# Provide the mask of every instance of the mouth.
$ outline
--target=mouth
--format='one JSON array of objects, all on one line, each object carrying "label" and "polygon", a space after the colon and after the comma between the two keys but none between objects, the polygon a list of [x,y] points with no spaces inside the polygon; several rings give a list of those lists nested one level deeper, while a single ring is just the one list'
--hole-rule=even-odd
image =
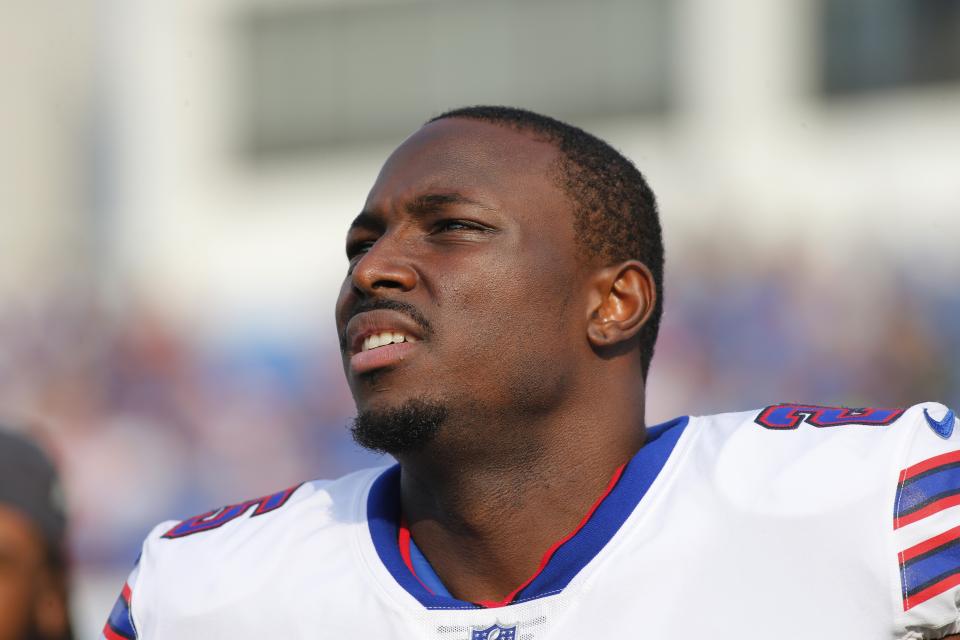
[{"label": "mouth", "polygon": [[346,329],[346,341],[350,372],[354,374],[363,374],[374,370],[398,365],[412,355],[418,347],[423,338],[418,325],[404,314],[391,310],[374,310],[355,315],[348,323]]},{"label": "mouth", "polygon": [[406,359],[416,347],[416,341],[409,341],[395,342],[378,346],[353,354],[350,358],[350,369],[355,374],[362,374],[375,370],[398,365]]},{"label": "mouth", "polygon": [[366,336],[362,341],[360,353],[389,346],[393,344],[413,343],[419,340],[413,336],[408,335],[400,331],[386,331]]}]

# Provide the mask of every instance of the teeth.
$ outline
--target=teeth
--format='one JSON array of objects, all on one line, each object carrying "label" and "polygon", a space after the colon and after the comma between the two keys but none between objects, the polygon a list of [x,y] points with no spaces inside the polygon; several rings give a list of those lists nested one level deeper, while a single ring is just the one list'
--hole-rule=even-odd
[{"label": "teeth", "polygon": [[366,351],[390,344],[406,342],[415,342],[415,339],[402,333],[388,331],[377,334],[371,335],[364,339],[362,346],[362,351]]}]

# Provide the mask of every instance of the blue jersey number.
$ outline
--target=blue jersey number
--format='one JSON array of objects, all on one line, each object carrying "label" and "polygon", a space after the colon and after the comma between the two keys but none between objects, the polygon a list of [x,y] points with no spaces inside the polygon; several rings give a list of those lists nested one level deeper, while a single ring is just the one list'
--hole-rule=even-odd
[{"label": "blue jersey number", "polygon": [[293,493],[300,485],[270,495],[217,509],[182,521],[161,536],[167,538],[178,538],[217,528],[241,516],[253,507],[256,507],[251,517],[259,516],[282,507]]},{"label": "blue jersey number", "polygon": [[900,417],[906,410],[898,408],[859,408],[829,407],[801,404],[777,404],[764,409],[754,421],[767,429],[784,430],[796,429],[803,421],[817,428],[852,425],[872,425],[876,426],[889,425]]}]

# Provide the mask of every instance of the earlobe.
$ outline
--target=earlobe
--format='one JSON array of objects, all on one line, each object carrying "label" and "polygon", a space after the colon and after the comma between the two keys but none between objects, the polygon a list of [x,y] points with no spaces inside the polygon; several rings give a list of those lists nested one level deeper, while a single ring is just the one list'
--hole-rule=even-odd
[{"label": "earlobe", "polygon": [[635,260],[631,260],[607,267],[598,271],[592,283],[591,307],[587,331],[589,341],[596,348],[604,348],[628,341],[634,337],[650,316],[656,303],[656,291],[652,275],[645,265]]}]

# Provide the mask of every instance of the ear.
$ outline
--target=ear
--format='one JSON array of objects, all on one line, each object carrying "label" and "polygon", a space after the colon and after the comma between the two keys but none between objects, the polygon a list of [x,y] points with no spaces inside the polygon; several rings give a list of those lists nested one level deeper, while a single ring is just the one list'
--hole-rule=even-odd
[{"label": "ear", "polygon": [[599,269],[591,281],[590,303],[587,331],[587,336],[593,348],[606,348],[628,341],[635,336],[651,315],[656,303],[656,290],[652,272],[642,263],[634,259]]}]

